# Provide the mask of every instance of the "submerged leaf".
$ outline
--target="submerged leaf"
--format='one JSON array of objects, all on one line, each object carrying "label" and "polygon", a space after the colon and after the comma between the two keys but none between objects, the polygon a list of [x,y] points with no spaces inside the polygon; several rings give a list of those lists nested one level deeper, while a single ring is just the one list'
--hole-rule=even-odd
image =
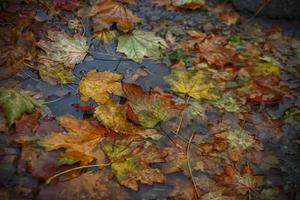
[{"label": "submerged leaf", "polygon": [[165,77],[165,81],[170,85],[172,90],[176,92],[179,92],[190,96],[198,100],[217,100],[219,97],[217,93],[217,86],[215,82],[210,78],[210,76],[209,72],[202,70],[172,70],[170,75],[169,75]]},{"label": "submerged leaf", "polygon": [[55,199],[60,200],[64,199],[65,200],[82,200],[86,199],[101,200],[107,199],[120,200],[125,200],[129,199],[128,193],[121,189],[119,184],[109,179],[109,172],[106,170],[102,170],[96,173],[90,172],[85,173],[77,177],[70,180],[56,183],[52,183],[48,185],[42,185],[39,193],[36,200],[51,200]]},{"label": "submerged leaf", "polygon": [[162,38],[155,36],[155,34],[151,32],[147,32],[139,30],[136,30],[132,32],[132,33],[119,36],[118,40],[119,40],[117,51],[126,54],[126,56],[130,59],[134,60],[136,62],[141,62],[145,56],[146,57],[153,59],[157,59],[161,57],[161,49],[165,49],[167,46],[166,42]]},{"label": "submerged leaf", "polygon": [[37,43],[38,47],[42,48],[45,52],[48,59],[65,65],[72,68],[73,67],[77,64],[81,62],[82,62],[86,55],[89,47],[87,44],[87,39],[81,35],[77,34],[73,37],[71,37],[65,33],[64,32],[54,31],[49,31],[48,34],[49,41],[46,41],[42,40]]},{"label": "submerged leaf", "polygon": [[55,149],[64,148],[66,149],[66,154],[76,160],[81,161],[81,164],[84,165],[88,164],[95,159],[97,160],[97,163],[104,163],[105,159],[102,151],[100,147],[100,143],[106,133],[106,129],[100,126],[94,125],[87,121],[74,118],[70,116],[62,116],[57,119],[61,125],[68,130],[69,133],[55,132],[40,139],[39,144],[44,147],[48,152]]},{"label": "submerged leaf", "polygon": [[53,85],[58,84],[62,84],[71,83],[73,82],[75,77],[74,76],[70,68],[65,67],[61,64],[53,67],[42,66],[44,65],[38,67],[40,78],[41,76],[41,79]]},{"label": "submerged leaf", "polygon": [[91,98],[97,102],[103,104],[110,98],[110,94],[121,95],[122,95],[122,91],[121,84],[119,81],[123,78],[121,74],[108,71],[98,72],[94,70],[88,72],[86,76],[82,78],[79,84],[78,88],[81,95],[81,99],[84,101],[88,101],[90,97]]},{"label": "submerged leaf", "polygon": [[11,126],[15,121],[15,120],[19,119],[24,112],[32,113],[38,105],[31,97],[24,94],[22,94],[22,92],[11,89],[0,88],[0,106],[1,110],[4,114],[8,122],[9,126]]}]

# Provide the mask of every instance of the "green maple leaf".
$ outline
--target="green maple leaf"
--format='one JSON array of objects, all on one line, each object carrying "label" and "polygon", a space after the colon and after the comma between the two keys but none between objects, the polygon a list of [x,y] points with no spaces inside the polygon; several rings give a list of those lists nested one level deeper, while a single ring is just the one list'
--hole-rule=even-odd
[{"label": "green maple leaf", "polygon": [[120,52],[125,53],[128,58],[133,60],[136,62],[140,62],[142,61],[144,57],[155,59],[161,58],[161,49],[165,49],[167,46],[166,42],[162,38],[158,37],[152,32],[148,32],[137,30],[136,30],[129,34],[127,34],[121,35],[118,39],[118,44],[117,51]]},{"label": "green maple leaf", "polygon": [[9,126],[10,126],[25,112],[31,113],[34,111],[38,104],[29,96],[22,94],[21,92],[10,89],[0,88],[0,108],[1,110],[4,114],[8,122]]}]

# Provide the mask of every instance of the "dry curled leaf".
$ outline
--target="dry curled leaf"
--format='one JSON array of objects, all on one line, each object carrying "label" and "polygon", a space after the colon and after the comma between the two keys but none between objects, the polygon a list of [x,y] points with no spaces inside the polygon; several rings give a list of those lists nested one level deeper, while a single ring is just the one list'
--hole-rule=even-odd
[{"label": "dry curled leaf", "polygon": [[100,126],[91,124],[91,122],[74,118],[74,117],[65,115],[58,117],[59,124],[69,131],[67,133],[59,132],[54,132],[40,139],[39,144],[44,147],[48,152],[55,149],[64,148],[67,155],[75,160],[80,160],[82,165],[86,165],[95,159],[97,160],[97,163],[105,163],[105,157],[100,147],[100,143],[106,133],[106,129]]},{"label": "dry curled leaf", "polygon": [[110,98],[110,94],[121,95],[122,95],[122,90],[121,83],[119,82],[122,78],[121,74],[108,71],[98,72],[95,70],[93,70],[88,72],[86,76],[82,78],[79,84],[78,88],[81,95],[81,99],[84,101],[88,101],[90,97],[91,98],[97,102],[103,104]]}]

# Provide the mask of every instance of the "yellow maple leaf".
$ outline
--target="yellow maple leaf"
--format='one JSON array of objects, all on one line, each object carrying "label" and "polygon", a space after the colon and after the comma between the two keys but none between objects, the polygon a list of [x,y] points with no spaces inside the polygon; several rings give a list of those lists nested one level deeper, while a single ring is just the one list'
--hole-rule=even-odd
[{"label": "yellow maple leaf", "polygon": [[80,81],[79,86],[79,91],[81,95],[81,100],[86,101],[88,101],[90,97],[98,103],[104,104],[110,97],[110,94],[121,95],[123,94],[121,84],[119,81],[122,79],[122,75],[118,73],[109,72],[109,71],[98,72],[95,70],[91,70],[93,71],[88,72],[86,76]]},{"label": "yellow maple leaf", "polygon": [[220,98],[217,94],[217,86],[215,82],[211,79],[210,80],[210,75],[207,71],[203,70],[172,70],[171,74],[165,77],[165,81],[169,84],[170,84],[172,90],[176,92],[180,92],[181,93],[186,94],[198,100],[216,100]]}]

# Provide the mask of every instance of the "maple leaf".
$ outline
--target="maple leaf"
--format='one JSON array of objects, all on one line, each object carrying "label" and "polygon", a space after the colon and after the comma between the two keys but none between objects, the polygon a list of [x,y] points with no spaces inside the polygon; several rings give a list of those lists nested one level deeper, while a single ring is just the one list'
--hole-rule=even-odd
[{"label": "maple leaf", "polygon": [[28,32],[23,33],[16,28],[9,31],[11,33],[7,34],[7,29],[1,28],[0,31],[0,56],[0,67],[1,71],[0,76],[0,80],[9,78],[19,72],[24,66],[24,62],[27,60],[31,60],[35,56],[36,52],[36,48],[34,38],[32,33]]},{"label": "maple leaf", "polygon": [[58,84],[63,84],[70,83],[74,82],[74,76],[70,69],[71,68],[64,67],[64,66],[60,64],[58,65],[53,67],[49,67],[44,65],[38,67],[39,74],[42,80],[43,80],[53,85]]},{"label": "maple leaf", "polygon": [[80,200],[89,199],[97,199],[102,200],[106,199],[121,200],[125,200],[129,199],[129,195],[121,188],[119,184],[110,179],[109,178],[109,172],[106,170],[102,170],[96,173],[90,172],[84,173],[77,177],[70,180],[56,183],[52,183],[47,185],[43,185],[40,187],[40,191],[36,198],[39,200],[51,200],[55,199],[62,200],[60,199],[68,200],[72,200],[76,199]]},{"label": "maple leaf", "polygon": [[46,41],[42,40],[37,43],[37,46],[41,48],[45,51],[46,55],[46,58],[52,61],[57,62],[61,64],[64,64],[65,66],[73,68],[78,63],[82,62],[86,55],[89,47],[87,44],[87,39],[81,35],[77,34],[72,37],[63,32],[57,31],[49,31],[48,33],[48,37],[49,41]]},{"label": "maple leaf", "polygon": [[266,61],[258,63],[255,67],[255,74],[258,75],[267,76],[269,75],[280,76],[280,65],[278,63],[274,62],[273,63],[270,59],[270,61]]},{"label": "maple leaf", "polygon": [[220,97],[217,94],[217,87],[215,82],[211,79],[210,78],[210,73],[204,70],[172,70],[170,75],[169,75],[164,78],[166,82],[170,85],[172,90],[176,92],[179,92],[190,96],[198,100],[216,100]]},{"label": "maple leaf", "polygon": [[22,92],[11,89],[7,89],[3,88],[0,87],[0,107],[5,116],[9,126],[11,126],[15,121],[15,120],[19,119],[24,112],[32,113],[38,105],[30,96],[23,94],[22,93]]},{"label": "maple leaf", "polygon": [[64,128],[68,130],[68,133],[66,134],[62,132],[54,132],[40,139],[39,144],[44,147],[48,152],[55,149],[64,148],[66,149],[66,154],[73,158],[73,159],[81,161],[81,164],[84,165],[88,164],[95,159],[97,160],[97,163],[104,163],[105,159],[102,151],[99,145],[103,138],[106,133],[106,129],[100,126],[94,125],[87,121],[74,118],[74,117],[65,115],[58,117],[58,121]]},{"label": "maple leaf", "polygon": [[227,190],[231,190],[235,193],[244,195],[245,194],[251,190],[255,190],[262,182],[264,177],[260,176],[253,176],[252,173],[253,173],[250,167],[246,166],[242,169],[241,173],[236,170],[232,165],[225,165],[224,168],[224,173],[215,177],[215,180],[220,184],[227,187]]},{"label": "maple leaf", "polygon": [[57,164],[57,160],[59,153],[60,152],[46,152],[41,149],[36,148],[34,145],[30,144],[23,144],[22,146],[22,150],[20,160],[18,161],[18,165],[19,173],[21,169],[25,171],[26,169],[31,173],[33,177],[38,178],[45,180],[46,180],[55,174],[58,166]]},{"label": "maple leaf", "polygon": [[102,146],[103,150],[111,161],[111,168],[113,173],[114,173],[120,184],[130,188],[137,191],[138,189],[138,181],[145,184],[151,185],[154,183],[161,183],[165,181],[165,176],[160,170],[156,168],[154,169],[149,166],[149,164],[154,163],[159,163],[164,162],[164,158],[167,154],[164,150],[160,148],[153,144],[145,142],[144,140],[139,137],[133,136],[122,139],[113,140],[107,140],[103,141]]},{"label": "maple leaf", "polygon": [[100,106],[95,109],[94,115],[105,127],[110,129],[118,133],[125,134],[134,135],[138,134],[145,138],[150,137],[157,135],[157,131],[154,129],[143,129],[134,125],[134,124],[127,120],[126,115],[127,115],[126,111],[127,111],[124,106],[119,104],[115,101],[111,100],[108,100],[104,105]]},{"label": "maple leaf", "polygon": [[232,64],[236,62],[237,58],[237,53],[235,49],[235,48],[230,45],[225,37],[212,34],[199,33],[194,31],[188,31],[188,33],[192,38],[192,39],[181,42],[181,46],[188,51],[192,53],[195,53],[196,58],[194,59],[194,63],[198,63],[202,61],[203,59],[207,61],[208,64],[222,67],[226,65],[227,64]]},{"label": "maple leaf", "polygon": [[113,30],[104,30],[100,31],[99,30],[96,34],[95,32],[95,37],[99,39],[101,41],[105,43],[107,43],[111,41],[116,38],[117,34],[117,32]]},{"label": "maple leaf", "polygon": [[227,196],[223,194],[224,192],[224,188],[218,188],[218,189],[205,194],[202,197],[201,195],[201,200],[238,200],[237,197],[231,196]]},{"label": "maple leaf", "polygon": [[81,95],[81,99],[84,101],[88,101],[90,97],[91,98],[93,99],[97,102],[103,104],[110,98],[110,94],[121,95],[123,94],[121,84],[119,81],[123,78],[121,74],[108,71],[98,72],[95,70],[90,70],[85,77],[83,77],[79,83],[79,87],[78,88]]},{"label": "maple leaf", "polygon": [[167,179],[167,183],[168,183],[173,186],[173,190],[168,194],[168,198],[182,200],[194,200],[196,199],[195,194],[195,190],[191,181],[186,178],[178,177],[171,177]]},{"label": "maple leaf", "polygon": [[129,107],[129,114],[134,116],[130,117],[129,118],[145,127],[149,128],[153,128],[157,123],[167,120],[172,115],[183,108],[181,108],[174,103],[172,99],[173,97],[171,94],[163,92],[158,89],[153,89],[148,92],[150,93],[145,93],[141,87],[135,84],[122,83],[122,87],[128,101]]},{"label": "maple leaf", "polygon": [[[121,4],[112,0],[104,0],[95,5],[94,5],[90,11],[89,16],[94,17],[93,22],[100,20],[102,24],[102,20],[105,24],[106,23],[107,28],[114,23],[118,24],[117,25],[118,30],[125,32],[127,32],[133,29],[134,27],[134,23],[140,22],[140,18],[127,9]],[[102,30],[100,29],[97,30],[93,30],[96,31],[96,32]]]},{"label": "maple leaf", "polygon": [[242,153],[250,149],[262,150],[262,148],[259,144],[250,133],[244,130],[240,127],[239,126],[237,127],[232,127],[229,129],[223,132],[216,134],[215,136],[220,139],[224,139],[229,145],[228,154],[230,159],[235,161],[239,160]]},{"label": "maple leaf", "polygon": [[134,30],[133,32],[128,34],[124,34],[118,37],[118,41],[117,51],[123,53],[130,59],[131,59],[136,62],[141,62],[145,56],[146,57],[153,59],[157,59],[161,57],[161,51],[159,50],[167,48],[167,43],[162,38],[155,36],[156,35],[152,32],[148,32],[139,30]]}]

